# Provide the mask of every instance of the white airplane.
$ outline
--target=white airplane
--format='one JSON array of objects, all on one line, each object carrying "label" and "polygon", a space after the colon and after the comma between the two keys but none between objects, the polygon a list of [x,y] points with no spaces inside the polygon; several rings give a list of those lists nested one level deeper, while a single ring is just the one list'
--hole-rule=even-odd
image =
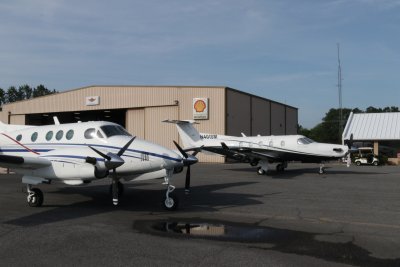
[{"label": "white airplane", "polygon": [[189,120],[179,121],[181,120],[166,120],[165,122],[176,124],[185,151],[204,151],[222,155],[241,162],[249,163],[253,166],[258,166],[257,173],[261,175],[268,171],[268,163],[278,162],[276,167],[277,171],[283,171],[287,166],[288,161],[297,161],[311,163],[320,163],[319,173],[324,174],[324,162],[330,160],[336,160],[346,157],[349,153],[352,140],[347,142],[347,146],[334,144],[318,143],[302,135],[254,136],[248,137],[242,133],[242,137],[200,133],[193,126],[196,122]]},{"label": "white airplane", "polygon": [[29,205],[34,207],[41,206],[43,202],[43,194],[41,190],[32,186],[44,183],[49,184],[54,180],[70,185],[81,185],[99,179],[108,177],[112,179],[111,190],[114,205],[118,205],[119,197],[123,191],[123,185],[119,179],[129,181],[133,180],[138,181],[159,178],[164,178],[167,188],[164,205],[167,210],[175,210],[178,205],[178,198],[172,193],[175,187],[169,183],[174,172],[182,171],[183,167],[187,165],[190,180],[190,165],[197,162],[197,158],[187,155],[184,151],[183,157],[171,150],[156,144],[133,137],[120,125],[104,121],[60,124],[55,116],[55,124],[43,126],[9,125],[0,122],[0,166],[13,169],[16,173],[23,174],[22,182],[27,184],[27,201]]}]

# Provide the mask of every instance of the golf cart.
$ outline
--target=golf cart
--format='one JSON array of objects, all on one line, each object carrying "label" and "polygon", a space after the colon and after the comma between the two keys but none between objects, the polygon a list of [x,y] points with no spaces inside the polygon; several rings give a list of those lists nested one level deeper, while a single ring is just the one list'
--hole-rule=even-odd
[{"label": "golf cart", "polygon": [[371,165],[378,166],[379,162],[378,158],[374,155],[373,150],[373,148],[369,147],[361,147],[359,148],[358,149],[358,154],[355,155],[354,163],[358,166],[363,165]]}]

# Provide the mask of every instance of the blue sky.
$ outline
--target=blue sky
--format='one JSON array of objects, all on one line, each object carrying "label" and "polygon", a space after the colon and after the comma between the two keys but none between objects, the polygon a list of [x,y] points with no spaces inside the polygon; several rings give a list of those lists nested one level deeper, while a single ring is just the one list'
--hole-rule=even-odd
[{"label": "blue sky", "polygon": [[337,76],[337,43],[340,43],[342,70],[343,107],[354,108],[400,106],[400,0],[290,0],[205,0],[201,1],[181,0],[150,0],[146,1],[124,0],[109,1],[101,0],[36,0],[2,0],[0,4],[0,87],[6,89],[12,85],[28,84],[32,86],[43,84],[50,89],[61,91],[92,85],[207,85],[227,86],[294,106],[299,108],[299,123],[308,129],[319,123],[329,109],[338,107]]}]

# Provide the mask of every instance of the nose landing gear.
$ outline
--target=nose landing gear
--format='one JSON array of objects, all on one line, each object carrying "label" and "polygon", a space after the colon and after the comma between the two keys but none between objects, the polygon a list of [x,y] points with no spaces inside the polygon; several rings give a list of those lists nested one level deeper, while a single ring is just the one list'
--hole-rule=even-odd
[{"label": "nose landing gear", "polygon": [[167,176],[163,179],[165,180],[163,184],[167,185],[167,190],[165,196],[166,196],[163,202],[164,208],[170,211],[176,210],[179,204],[179,200],[177,196],[176,195],[172,193],[175,189],[175,186],[174,186],[169,183],[169,179],[170,177],[168,174],[169,174],[169,170],[168,172]]}]

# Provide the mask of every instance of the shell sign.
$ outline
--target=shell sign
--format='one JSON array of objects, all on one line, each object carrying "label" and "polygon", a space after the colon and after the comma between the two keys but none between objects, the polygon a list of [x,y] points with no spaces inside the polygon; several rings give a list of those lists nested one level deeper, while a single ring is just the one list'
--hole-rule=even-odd
[{"label": "shell sign", "polygon": [[193,98],[193,119],[200,120],[207,120],[208,118],[208,98]]}]

